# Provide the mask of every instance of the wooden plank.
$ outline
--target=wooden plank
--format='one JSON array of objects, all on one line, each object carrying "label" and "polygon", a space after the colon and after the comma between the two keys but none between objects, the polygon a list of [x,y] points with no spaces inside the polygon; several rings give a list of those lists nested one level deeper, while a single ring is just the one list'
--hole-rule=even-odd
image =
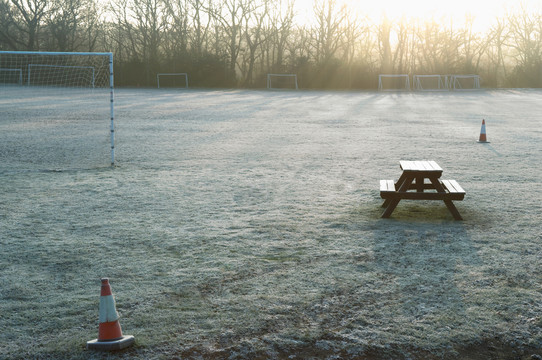
[{"label": "wooden plank", "polygon": [[430,166],[429,166],[427,161],[416,161],[415,163],[418,171],[430,171],[432,170]]},{"label": "wooden plank", "polygon": [[400,161],[400,166],[403,171],[412,171],[413,167],[413,162],[411,161],[406,161],[402,160],[404,161]]},{"label": "wooden plank", "polygon": [[414,172],[427,173],[431,173],[435,172],[442,173],[442,169],[436,162],[432,161],[409,161],[401,160],[400,165],[401,169],[405,172]]},{"label": "wooden plank", "polygon": [[415,171],[420,171],[424,170],[423,166],[421,161],[414,161],[413,164],[413,168],[410,170]]},{"label": "wooden plank", "polygon": [[[426,190],[435,190],[435,188],[432,183],[424,182],[423,185],[423,189]],[[417,190],[419,189],[417,188],[422,186],[422,184],[414,183],[412,184],[411,184],[408,190]]]},{"label": "wooden plank", "polygon": [[428,162],[432,168],[433,170],[438,171],[443,171],[443,169],[434,161],[428,161]]},{"label": "wooden plank", "polygon": [[440,180],[445,189],[451,193],[464,194],[465,194],[465,190],[459,185],[457,181],[453,180]]},{"label": "wooden plank", "polygon": [[380,191],[383,192],[394,192],[396,191],[395,186],[395,184],[393,180],[380,180]]},{"label": "wooden plank", "polygon": [[456,180],[449,180],[451,185],[453,186],[456,191],[456,192],[461,193],[466,193],[465,191],[459,184]]},{"label": "wooden plank", "polygon": [[462,200],[465,194],[457,193],[421,192],[382,192],[380,197],[387,198],[398,198],[408,200]]}]

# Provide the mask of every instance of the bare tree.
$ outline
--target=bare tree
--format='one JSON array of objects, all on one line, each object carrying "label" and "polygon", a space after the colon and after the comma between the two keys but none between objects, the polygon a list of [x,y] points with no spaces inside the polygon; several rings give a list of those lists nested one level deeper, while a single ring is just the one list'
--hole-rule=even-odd
[{"label": "bare tree", "polygon": [[0,0],[0,47],[4,49],[16,50],[18,49],[19,41],[18,27],[13,13],[12,6],[11,2],[7,0]]},{"label": "bare tree", "polygon": [[[411,69],[409,68],[411,64],[410,58],[411,54],[411,48],[409,44],[411,40],[410,36],[412,29],[404,18],[399,21],[395,24],[385,17],[377,28],[378,40],[378,45],[381,67],[381,72],[390,74],[397,73],[408,73]],[[392,34],[397,37],[392,40]]]},{"label": "bare tree", "polygon": [[40,46],[40,32],[41,28],[44,24],[44,20],[48,13],[49,9],[49,4],[47,0],[10,0],[10,2],[2,1],[1,10],[8,11],[0,16],[1,25],[0,23],[0,36],[10,47],[19,50],[39,50]]},{"label": "bare tree", "polygon": [[126,44],[123,47],[127,49],[131,58],[144,64],[147,85],[152,82],[154,78],[161,52],[160,45],[164,31],[168,22],[168,14],[166,10],[166,5],[163,0],[116,0],[112,5],[112,12],[116,15],[117,24],[121,27],[122,31],[117,34],[121,37],[117,40]]},{"label": "bare tree", "polygon": [[392,23],[385,17],[381,23],[378,27],[377,32],[378,40],[378,44],[380,59],[381,68],[380,72],[385,74],[389,74],[393,73],[393,66],[391,44],[390,40],[390,36],[392,28]]},{"label": "bare tree", "polygon": [[336,54],[342,44],[342,39],[344,32],[343,22],[347,14],[345,5],[339,7],[336,0],[315,0],[314,12],[316,17],[317,27],[314,32],[314,44],[316,60],[317,63],[328,63]]},{"label": "bare tree", "polygon": [[257,57],[262,56],[261,49],[261,45],[270,38],[270,34],[265,32],[265,24],[269,22],[269,13],[271,2],[271,0],[264,0],[260,3],[253,2],[251,3],[245,3],[244,6],[249,6],[250,8],[244,10],[245,18],[244,24],[245,24],[244,36],[248,52],[245,53],[246,66],[242,67],[244,70],[244,82],[245,86],[253,85],[254,68]]},{"label": "bare tree", "polygon": [[459,49],[462,47],[461,36],[454,28],[452,22],[449,27],[442,26],[446,21],[438,21],[434,20],[428,21],[422,25],[418,25],[415,30],[416,37],[415,38],[416,43],[414,48],[416,64],[414,71],[419,74],[445,74],[454,72],[459,60]]},{"label": "bare tree", "polygon": [[170,21],[166,26],[164,36],[167,36],[166,40],[163,45],[166,56],[170,58],[176,59],[187,55],[189,31],[189,5],[188,0],[166,0],[165,2]]},{"label": "bare tree", "polygon": [[505,44],[508,40],[509,35],[508,31],[509,31],[504,19],[498,18],[489,30],[488,37],[488,47],[487,52],[488,58],[487,71],[491,74],[495,86],[499,86],[508,78],[504,56],[505,48]]},{"label": "bare tree", "polygon": [[290,39],[286,45],[287,51],[291,58],[292,66],[297,69],[303,69],[309,62],[313,56],[312,53],[312,44],[311,31],[305,25],[300,27],[294,27],[291,32]]},{"label": "bare tree", "polygon": [[283,72],[285,54],[289,38],[291,37],[293,27],[294,11],[294,0],[286,0],[286,2],[281,1],[273,3],[276,5],[272,8],[271,20],[270,25],[268,30],[270,38],[267,49],[265,49],[271,56],[267,57],[271,59],[271,62],[266,64],[265,68],[274,72]]},{"label": "bare tree", "polygon": [[221,30],[223,34],[223,39],[226,44],[225,48],[229,58],[229,76],[233,82],[236,82],[236,69],[238,57],[241,50],[242,36],[242,31],[246,17],[246,11],[250,11],[251,7],[247,5],[250,4],[251,0],[220,0],[220,2],[211,5],[208,11],[217,20],[220,25],[220,29],[217,28],[215,34],[217,36],[217,40],[220,41],[220,32],[217,30]]},{"label": "bare tree", "polygon": [[462,46],[460,48],[460,71],[464,73],[478,73],[481,59],[487,48],[489,43],[488,44],[487,38],[483,38],[477,33],[473,31],[474,17],[466,15],[465,26],[461,32],[461,42]]},{"label": "bare tree", "polygon": [[74,51],[80,49],[91,51],[95,47],[98,34],[97,29],[99,26],[99,14],[94,0],[52,0],[53,5],[47,19],[47,30],[50,35],[50,39],[51,43],[49,48],[59,51]]},{"label": "bare tree", "polygon": [[193,30],[191,33],[191,47],[196,57],[201,57],[204,51],[207,51],[208,36],[212,18],[208,13],[206,14],[205,10],[208,6],[206,0],[189,0],[192,11],[189,17],[192,19],[192,26]]},{"label": "bare tree", "polygon": [[540,78],[541,74],[542,58],[542,14],[529,12],[522,7],[520,12],[508,17],[510,29],[510,36],[508,46],[514,50],[512,56],[516,61],[516,75],[530,86],[540,86],[541,82]]}]

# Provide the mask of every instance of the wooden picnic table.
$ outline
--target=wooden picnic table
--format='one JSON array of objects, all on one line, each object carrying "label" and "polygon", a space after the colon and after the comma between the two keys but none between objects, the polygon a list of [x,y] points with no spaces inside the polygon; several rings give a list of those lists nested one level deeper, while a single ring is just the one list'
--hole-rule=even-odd
[{"label": "wooden picnic table", "polygon": [[435,161],[400,161],[400,166],[403,171],[398,181],[388,180],[380,180],[380,196],[385,200],[382,206],[386,209],[382,215],[383,218],[389,218],[401,200],[443,200],[448,209],[456,220],[463,220],[452,200],[464,200],[465,192],[461,186],[454,180],[440,180],[443,170]]}]

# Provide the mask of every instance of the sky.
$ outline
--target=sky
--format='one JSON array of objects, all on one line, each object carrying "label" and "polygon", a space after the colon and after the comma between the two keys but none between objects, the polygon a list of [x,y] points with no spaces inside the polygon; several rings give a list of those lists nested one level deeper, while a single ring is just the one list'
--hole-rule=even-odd
[{"label": "sky", "polygon": [[[384,14],[391,19],[397,19],[404,15],[408,18],[430,19],[433,18],[437,20],[444,18],[453,19],[455,23],[459,24],[463,22],[467,13],[475,17],[475,27],[481,30],[490,26],[494,18],[503,16],[507,13],[519,8],[520,4],[530,11],[541,11],[542,7],[542,0],[448,0],[444,1],[438,0],[337,0],[339,3],[344,2],[350,8],[368,16],[373,21],[377,23],[381,20]],[[296,0],[296,4],[298,8],[298,14],[302,18],[306,16],[310,18],[313,13],[313,6],[314,0]]]}]

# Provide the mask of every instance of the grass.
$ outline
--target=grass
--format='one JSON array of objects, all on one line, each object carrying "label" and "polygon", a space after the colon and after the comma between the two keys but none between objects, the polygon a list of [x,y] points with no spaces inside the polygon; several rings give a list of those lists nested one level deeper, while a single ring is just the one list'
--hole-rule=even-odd
[{"label": "grass", "polygon": [[[0,328],[0,358],[103,359],[245,358],[488,359],[527,359],[542,352],[541,256],[539,156],[542,142],[539,114],[541,91],[502,91],[461,94],[399,94],[300,92],[196,91],[177,94],[154,90],[127,90],[118,92],[118,167],[68,165],[51,171],[25,161],[38,150],[25,143],[16,148],[20,158],[2,149],[0,216]],[[401,202],[390,219],[381,219],[378,179],[399,177],[399,159],[432,158],[443,167],[447,178],[456,178],[468,193],[464,201],[455,203],[466,221],[456,222],[441,202]],[[84,344],[97,336],[100,277],[109,277],[125,334],[135,335],[136,345],[113,355],[87,351]],[[11,126],[19,120],[0,118],[0,140],[11,135],[23,139],[25,134]],[[481,113],[486,118],[491,145],[475,144]],[[28,137],[39,137],[39,130],[29,129]]]}]

